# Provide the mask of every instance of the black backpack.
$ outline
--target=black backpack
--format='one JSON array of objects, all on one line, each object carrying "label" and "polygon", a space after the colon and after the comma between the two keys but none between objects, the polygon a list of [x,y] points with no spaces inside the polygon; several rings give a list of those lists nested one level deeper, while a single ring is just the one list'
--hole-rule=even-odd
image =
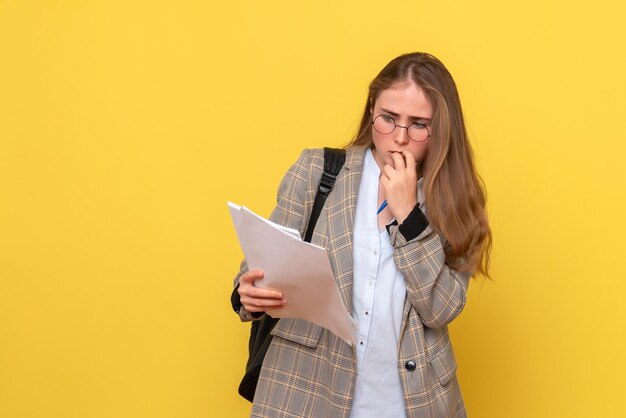
[{"label": "black backpack", "polygon": [[[252,403],[263,361],[272,340],[271,332],[279,319],[266,315],[262,319],[252,321],[249,342],[249,356],[246,366],[245,373],[240,383],[238,393]],[[324,171],[321,178],[304,239],[303,240],[310,243],[315,226],[325,202],[333,187],[337,176],[345,162],[346,153],[345,149],[324,148]],[[239,296],[237,284],[231,295],[231,303],[236,313],[242,307]]]}]

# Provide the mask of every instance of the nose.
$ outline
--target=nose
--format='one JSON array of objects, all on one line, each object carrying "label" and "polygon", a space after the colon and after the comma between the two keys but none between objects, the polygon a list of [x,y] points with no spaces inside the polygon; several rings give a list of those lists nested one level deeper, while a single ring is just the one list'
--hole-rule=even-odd
[{"label": "nose", "polygon": [[394,141],[398,144],[403,145],[408,143],[409,142],[408,133],[408,127],[405,127],[397,125],[396,128],[393,133],[394,135]]}]

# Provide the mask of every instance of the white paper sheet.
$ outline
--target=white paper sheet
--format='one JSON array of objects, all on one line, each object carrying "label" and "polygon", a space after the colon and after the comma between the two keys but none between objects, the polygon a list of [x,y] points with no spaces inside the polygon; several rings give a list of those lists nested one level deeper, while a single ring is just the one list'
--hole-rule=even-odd
[{"label": "white paper sheet", "polygon": [[287,303],[283,308],[266,311],[274,318],[300,318],[324,327],[351,345],[356,343],[356,323],[347,311],[342,299],[325,249],[315,245],[302,241],[297,230],[281,226],[257,215],[248,209],[228,202],[229,208],[241,246],[250,269],[262,269],[265,278],[255,281],[255,285],[262,288],[272,288],[282,292]]}]

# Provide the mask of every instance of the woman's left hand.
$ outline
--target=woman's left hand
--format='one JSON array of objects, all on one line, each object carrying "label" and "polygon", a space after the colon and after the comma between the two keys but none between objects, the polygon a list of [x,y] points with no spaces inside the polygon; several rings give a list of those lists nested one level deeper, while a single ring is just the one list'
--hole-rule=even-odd
[{"label": "woman's left hand", "polygon": [[393,166],[387,164],[383,168],[380,179],[380,182],[384,191],[388,207],[392,214],[399,224],[402,224],[406,218],[411,212],[417,203],[417,178],[416,161],[414,155],[410,152],[405,150],[400,153],[392,153]]}]

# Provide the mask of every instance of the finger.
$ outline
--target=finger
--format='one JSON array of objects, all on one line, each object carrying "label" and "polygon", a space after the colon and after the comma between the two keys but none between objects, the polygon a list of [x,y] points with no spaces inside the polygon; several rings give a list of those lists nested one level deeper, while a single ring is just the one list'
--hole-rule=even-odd
[{"label": "finger", "polygon": [[256,287],[254,282],[264,277],[263,271],[259,269],[256,269],[245,272],[240,278],[238,292],[240,294],[240,298],[247,296],[259,297],[276,298],[282,298],[283,296],[282,292],[273,289]]},{"label": "finger", "polygon": [[247,310],[262,311],[269,309],[281,308],[288,302],[284,299],[275,299],[253,298],[243,298],[241,301],[244,306]]},{"label": "finger", "polygon": [[255,270],[250,270],[244,273],[239,279],[240,283],[247,283],[252,284],[254,280],[260,279],[264,277],[264,274],[262,270],[258,269],[253,269]]},{"label": "finger", "polygon": [[285,300],[268,299],[250,298],[246,298],[241,300],[241,301],[245,309],[252,312],[264,311],[268,309],[274,309],[281,308],[287,304]]},{"label": "finger", "polygon": [[272,289],[261,288],[252,286],[244,288],[243,293],[244,296],[258,298],[264,298],[279,299],[283,298],[282,292]]},{"label": "finger", "polygon": [[247,281],[240,282],[240,285],[238,291],[241,300],[242,297],[250,297],[273,298],[282,298],[283,296],[282,292],[274,289],[268,288],[263,288],[255,286],[251,283]]},{"label": "finger", "polygon": [[275,308],[266,308],[260,307],[246,303],[242,303],[242,304],[246,311],[253,313],[261,312],[265,312],[268,309],[277,309]]},{"label": "finger", "polygon": [[390,165],[386,165],[383,167],[381,179],[382,180],[383,175],[386,178],[390,179],[396,172],[396,170]]},{"label": "finger", "polygon": [[394,167],[398,170],[406,169],[406,165],[404,160],[403,153],[395,152],[392,153],[392,158],[394,163]]},{"label": "finger", "polygon": [[412,153],[406,150],[402,150],[402,154],[405,160],[407,169],[408,168],[413,168],[416,166],[416,162],[415,157]]}]

